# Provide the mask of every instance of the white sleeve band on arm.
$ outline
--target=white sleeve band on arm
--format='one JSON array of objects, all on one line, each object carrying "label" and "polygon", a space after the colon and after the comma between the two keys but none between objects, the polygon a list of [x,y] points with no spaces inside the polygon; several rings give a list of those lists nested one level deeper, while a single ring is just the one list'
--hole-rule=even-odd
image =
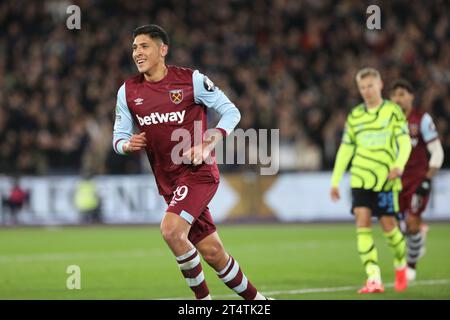
[{"label": "white sleeve band on arm", "polygon": [[429,167],[440,168],[441,168],[442,165],[444,160],[444,153],[442,145],[439,139],[435,139],[427,144],[427,148],[430,153]]}]

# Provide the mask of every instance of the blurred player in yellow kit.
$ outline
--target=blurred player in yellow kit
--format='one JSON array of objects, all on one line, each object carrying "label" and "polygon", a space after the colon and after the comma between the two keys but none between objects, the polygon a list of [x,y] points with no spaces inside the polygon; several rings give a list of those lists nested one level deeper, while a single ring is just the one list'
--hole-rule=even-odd
[{"label": "blurred player in yellow kit", "polygon": [[394,266],[396,271],[395,286],[395,291],[404,291],[407,287],[406,266],[406,246],[404,237],[398,226],[396,216],[399,210],[398,194],[402,187],[400,178],[411,151],[411,144],[405,116],[400,107],[396,104],[382,97],[383,82],[378,71],[371,68],[366,68],[359,71],[356,76],[357,85],[364,102],[354,107],[348,115],[342,141],[337,154],[333,172],[330,195],[333,201],[340,200],[339,183],[350,161],[351,165],[352,213],[356,218],[357,238],[357,248],[367,276],[366,284],[358,293],[379,293],[384,292],[377,252],[371,230],[372,216],[378,218],[388,243],[394,254]]}]

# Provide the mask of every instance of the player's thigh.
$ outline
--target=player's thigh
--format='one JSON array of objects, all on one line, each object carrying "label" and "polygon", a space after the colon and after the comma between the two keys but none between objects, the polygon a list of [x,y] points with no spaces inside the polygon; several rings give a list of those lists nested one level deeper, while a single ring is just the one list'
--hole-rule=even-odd
[{"label": "player's thigh", "polygon": [[358,189],[352,189],[352,208],[351,212],[355,217],[356,226],[359,228],[366,227],[366,228],[371,226],[371,219],[373,212],[372,213],[373,201],[373,194],[370,190]]},{"label": "player's thigh", "polygon": [[191,226],[187,221],[178,214],[173,212],[167,211],[164,216],[161,222],[160,229],[164,239],[177,238],[185,238],[187,239]]}]

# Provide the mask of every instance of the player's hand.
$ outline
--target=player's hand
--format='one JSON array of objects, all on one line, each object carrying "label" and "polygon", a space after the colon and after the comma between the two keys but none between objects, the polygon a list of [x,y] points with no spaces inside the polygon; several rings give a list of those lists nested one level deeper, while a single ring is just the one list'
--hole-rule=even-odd
[{"label": "player's hand", "polygon": [[192,147],[187,151],[182,156],[189,160],[188,164],[189,163],[193,164],[195,166],[200,165],[203,161],[203,144],[200,145]]},{"label": "player's hand", "polygon": [[336,187],[332,187],[330,191],[330,196],[332,201],[335,202],[339,201],[340,199],[340,193],[338,188]]},{"label": "player's hand", "polygon": [[[222,133],[218,130],[208,130],[203,140],[203,144],[196,146],[192,147],[182,155],[191,161],[189,162],[196,166],[202,164],[205,160],[209,159],[211,153],[217,144],[222,138]],[[206,161],[208,164],[210,162]]]},{"label": "player's hand", "polygon": [[393,180],[399,177],[401,177],[402,173],[402,171],[398,168],[392,168],[388,175],[388,180]]},{"label": "player's hand", "polygon": [[125,142],[123,146],[123,150],[125,153],[129,153],[139,151],[147,147],[147,140],[145,136],[145,132],[143,132],[139,134],[133,134],[129,141]]}]

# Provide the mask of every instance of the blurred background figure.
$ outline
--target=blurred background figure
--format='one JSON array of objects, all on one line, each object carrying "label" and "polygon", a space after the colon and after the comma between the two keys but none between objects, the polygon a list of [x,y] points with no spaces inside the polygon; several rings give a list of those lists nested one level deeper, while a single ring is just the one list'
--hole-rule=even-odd
[{"label": "blurred background figure", "polygon": [[78,183],[75,188],[74,197],[74,204],[76,208],[80,215],[80,222],[83,224],[102,223],[101,208],[101,199],[97,191],[96,185],[92,175],[86,172]]},{"label": "blurred background figure", "polygon": [[[225,1],[174,0],[137,2],[124,0],[73,1],[82,11],[81,30],[67,30],[66,23],[68,2],[58,1],[0,1],[0,172],[12,172],[16,169],[28,175],[77,174],[84,163],[98,174],[137,174],[149,171],[144,154],[127,157],[115,155],[110,145],[116,94],[123,80],[135,72],[130,52],[130,31],[141,25],[152,23],[164,26],[178,48],[168,55],[168,64],[177,63],[198,68],[234,100],[242,115],[240,129],[280,128],[280,171],[330,170],[338,147],[348,106],[357,104],[360,98],[354,87],[354,76],[360,68],[370,66],[379,69],[387,87],[399,76],[408,79],[417,90],[416,95],[421,109],[433,116],[445,151],[444,169],[450,166],[450,28],[448,16],[449,2],[445,0],[427,1],[377,1],[384,17],[381,30],[367,30],[365,23],[366,2],[325,0]],[[260,169],[253,165],[231,166],[220,166],[222,172],[236,172]]]},{"label": "blurred background figure", "polygon": [[[398,78],[407,78],[414,87],[417,105],[433,117],[444,152],[443,173],[450,168],[450,25],[448,15],[450,2],[446,0],[418,0],[374,1],[382,10],[381,30],[369,30],[366,26],[367,2],[347,0],[286,0],[224,1],[178,0],[150,1],[104,0],[91,1],[13,0],[0,2],[0,175],[20,172],[23,182],[31,176],[33,199],[33,217],[29,223],[71,223],[77,214],[73,207],[72,189],[66,190],[62,177],[78,177],[80,172],[90,172],[95,175],[138,176],[152,173],[145,152],[122,157],[114,153],[111,143],[117,91],[125,79],[136,72],[131,56],[130,30],[152,22],[165,28],[176,47],[167,57],[167,63],[195,67],[205,74],[237,104],[242,116],[238,129],[279,129],[279,177],[298,173],[307,176],[331,171],[340,141],[349,107],[361,101],[353,79],[358,69],[369,66],[379,70],[387,88]],[[131,210],[141,206],[143,215],[156,205],[147,193],[153,188],[129,190],[117,182],[115,191],[125,199],[121,204]],[[244,188],[251,177],[260,171],[260,164],[238,164],[219,164],[220,172],[235,180],[233,188]],[[81,29],[68,30],[66,8],[71,4],[78,5],[82,13]],[[235,145],[234,154],[245,154],[248,159],[256,158],[255,151],[264,149],[259,142],[247,141],[243,146]],[[243,214],[247,211],[260,212],[263,199],[255,197],[252,203],[235,209]],[[269,191],[269,183],[253,178],[252,187],[256,194]],[[9,179],[3,183],[0,176],[0,187],[4,196],[9,190]],[[213,127],[218,119],[211,112],[209,126]],[[234,141],[227,141],[224,149],[231,151]],[[435,211],[438,201],[430,201],[430,210]],[[101,207],[111,220],[109,205]]]},{"label": "blurred background figure", "polygon": [[20,185],[20,177],[16,176],[13,181],[13,185],[9,193],[6,197],[2,197],[3,214],[2,221],[3,224],[11,224],[15,225],[19,224],[18,214],[25,205],[29,204],[29,192],[23,189]]}]

